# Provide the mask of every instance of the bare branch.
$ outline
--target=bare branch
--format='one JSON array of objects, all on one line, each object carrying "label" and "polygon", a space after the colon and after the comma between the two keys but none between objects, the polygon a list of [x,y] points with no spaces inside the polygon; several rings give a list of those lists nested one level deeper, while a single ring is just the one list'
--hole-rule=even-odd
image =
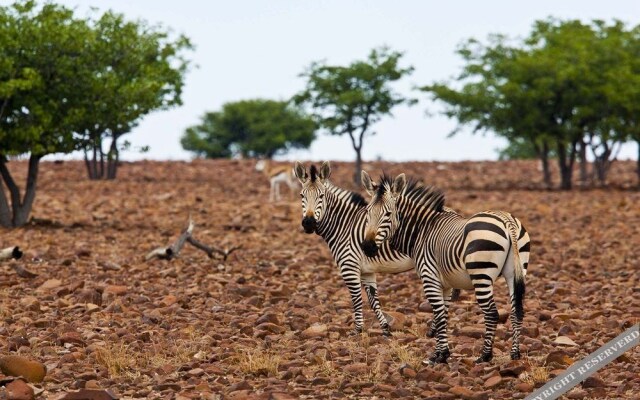
[{"label": "bare branch", "polygon": [[219,254],[223,256],[223,260],[226,261],[229,255],[234,251],[242,248],[242,245],[234,246],[230,248],[226,248],[222,250],[213,246],[208,246],[198,241],[192,237],[187,238],[187,242],[197,248],[207,253],[209,258],[213,258],[213,254],[215,253]]},{"label": "bare branch", "polygon": [[226,261],[229,255],[236,250],[242,248],[242,246],[234,246],[223,250],[213,246],[206,245],[197,240],[192,236],[194,228],[194,223],[190,216],[188,226],[183,231],[178,239],[170,246],[157,248],[148,253],[144,260],[148,261],[154,258],[157,258],[165,260],[170,260],[178,256],[185,243],[188,243],[207,254],[209,258],[213,258],[214,254],[218,254],[223,256],[224,261]]}]

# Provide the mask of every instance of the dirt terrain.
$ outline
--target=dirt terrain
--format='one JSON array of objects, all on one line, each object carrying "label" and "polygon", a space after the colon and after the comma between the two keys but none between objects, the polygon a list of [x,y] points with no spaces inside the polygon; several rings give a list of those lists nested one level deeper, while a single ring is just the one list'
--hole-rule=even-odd
[{"label": "dirt terrain", "polygon": [[[383,310],[392,316],[393,339],[382,338],[374,314],[365,306],[366,333],[356,337],[348,335],[353,327],[350,298],[322,238],[302,233],[299,195],[283,187],[284,201],[268,203],[269,182],[246,161],[149,162],[123,163],[116,182],[89,182],[81,162],[42,163],[32,225],[14,230],[0,230],[0,248],[18,245],[26,252],[21,260],[0,263],[0,356],[21,355],[45,364],[48,372],[43,382],[34,384],[39,398],[61,398],[82,388],[110,390],[121,398],[216,399],[361,398],[503,399],[520,398],[640,320],[640,192],[635,188],[634,162],[617,163],[612,172],[613,188],[566,192],[540,190],[540,173],[535,162],[429,163],[367,163],[366,168],[375,177],[384,169],[393,175],[403,171],[446,189],[447,205],[466,215],[486,209],[507,209],[524,222],[532,237],[531,261],[527,280],[522,361],[509,360],[509,322],[499,324],[492,363],[473,365],[481,350],[482,316],[472,293],[465,291],[450,311],[449,333],[452,355],[448,365],[425,367],[420,363],[434,349],[434,340],[424,336],[431,313],[414,271],[377,278]],[[640,345],[568,393],[566,399],[636,399],[640,397]],[[186,245],[177,259],[144,261],[151,249],[173,243],[191,215],[195,223],[194,236],[201,242],[221,248],[243,245],[225,261]],[[333,182],[349,188],[352,164],[333,163]],[[507,318],[506,284],[499,280],[496,299],[503,322]],[[19,277],[12,267],[18,265],[38,275],[31,278]],[[11,167],[23,181],[26,165],[14,162]],[[0,374],[0,385],[11,381]]]}]

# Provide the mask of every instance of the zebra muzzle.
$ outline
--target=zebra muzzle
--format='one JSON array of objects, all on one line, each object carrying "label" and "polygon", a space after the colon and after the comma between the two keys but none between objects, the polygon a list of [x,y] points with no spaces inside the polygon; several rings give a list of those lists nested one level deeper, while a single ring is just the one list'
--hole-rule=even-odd
[{"label": "zebra muzzle", "polygon": [[367,257],[374,257],[376,256],[378,252],[378,248],[374,240],[369,239],[365,239],[361,244],[361,247],[363,251]]},{"label": "zebra muzzle", "polygon": [[305,233],[309,234],[314,233],[317,227],[317,222],[315,218],[306,216],[302,219],[302,226],[305,232]]}]

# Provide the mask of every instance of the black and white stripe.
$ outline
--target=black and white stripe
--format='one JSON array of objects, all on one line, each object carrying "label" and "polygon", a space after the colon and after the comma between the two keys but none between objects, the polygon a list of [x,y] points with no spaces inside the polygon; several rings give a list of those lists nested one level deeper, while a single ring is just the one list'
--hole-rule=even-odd
[{"label": "black and white stripe", "polygon": [[519,339],[522,324],[525,284],[524,279],[528,265],[530,242],[529,235],[520,221],[508,213],[499,211],[487,211],[465,218],[444,206],[444,194],[435,188],[418,186],[414,181],[407,184],[403,173],[393,180],[385,176],[379,185],[375,185],[363,170],[363,182],[372,199],[368,207],[368,223],[362,247],[367,255],[374,255],[380,247],[390,243],[392,248],[412,257],[416,263],[426,296],[434,311],[437,343],[435,352],[429,361],[445,363],[449,355],[447,328],[450,289],[474,289],[477,301],[483,311],[485,322],[485,333],[482,353],[476,362],[483,362],[491,360],[498,314],[493,295],[493,284],[499,276],[503,276],[507,283],[511,300],[511,319],[513,330],[511,353],[512,360],[520,358]]},{"label": "black and white stripe", "polygon": [[367,294],[370,306],[376,315],[385,336],[390,336],[389,324],[381,308],[377,292],[376,273],[400,273],[416,267],[414,262],[409,257],[391,249],[388,244],[384,244],[376,256],[367,258],[359,245],[364,239],[366,221],[366,202],[361,195],[334,186],[328,179],[331,172],[329,164],[325,161],[319,171],[312,165],[308,173],[302,164],[296,163],[294,170],[302,185],[301,195],[303,216],[302,225],[306,233],[317,233],[326,241],[348,289],[352,300],[355,326],[355,332],[363,332],[363,319],[361,285]]}]

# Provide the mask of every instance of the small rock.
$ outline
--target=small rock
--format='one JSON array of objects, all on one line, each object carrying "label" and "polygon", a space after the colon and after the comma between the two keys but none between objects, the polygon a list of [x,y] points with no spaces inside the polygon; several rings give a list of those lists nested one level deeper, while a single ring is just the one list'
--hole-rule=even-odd
[{"label": "small rock", "polygon": [[538,317],[539,321],[547,321],[551,319],[552,317],[552,315],[550,313],[542,311],[542,312],[539,313]]},{"label": "small rock", "polygon": [[161,300],[160,304],[164,307],[168,307],[174,304],[178,301],[177,297],[173,295],[167,295]]},{"label": "small rock", "polygon": [[458,331],[458,335],[463,336],[465,336],[478,339],[483,337],[485,332],[484,328],[466,326],[461,328]]},{"label": "small rock", "polygon": [[398,369],[400,373],[403,377],[413,379],[416,377],[417,373],[413,368],[405,364]]},{"label": "small rock", "polygon": [[59,400],[115,400],[119,398],[113,393],[109,390],[99,389],[85,389],[87,388],[79,390],[78,392],[69,392]]},{"label": "small rock", "polygon": [[38,291],[48,291],[56,288],[62,285],[62,281],[58,279],[49,279],[37,288]]},{"label": "small rock", "polygon": [[430,304],[428,301],[424,301],[419,305],[418,310],[422,312],[432,312],[432,309]]},{"label": "small rock", "polygon": [[574,346],[578,346],[577,345],[573,340],[566,336],[559,336],[552,342],[560,345]]},{"label": "small rock", "polygon": [[534,387],[533,385],[525,382],[522,382],[515,385],[515,388],[517,391],[527,393],[533,391]]},{"label": "small rock", "polygon": [[22,379],[17,379],[10,383],[5,386],[7,400],[31,400],[35,398],[34,390],[26,383]]},{"label": "small rock", "polygon": [[11,355],[0,358],[0,369],[3,374],[10,376],[23,376],[28,382],[35,383],[41,383],[46,373],[46,368],[42,363],[20,356],[14,355]]},{"label": "small rock", "polygon": [[103,296],[106,295],[104,294],[109,295],[109,294],[118,296],[125,295],[128,291],[128,290],[127,286],[119,285],[108,285],[104,288],[103,292]]},{"label": "small rock", "polygon": [[280,392],[272,392],[269,397],[269,400],[294,400],[298,398],[293,396],[292,396],[286,393]]},{"label": "small rock", "polygon": [[67,343],[83,346],[87,345],[86,344],[79,332],[75,332],[71,331],[73,332],[66,332],[59,336],[57,342],[59,345],[63,345]]},{"label": "small rock", "polygon": [[498,308],[498,312],[499,320],[498,318],[499,323],[503,323],[504,324],[508,320],[510,313],[506,309],[502,308]]},{"label": "small rock", "polygon": [[499,375],[495,376],[493,376],[489,378],[485,381],[484,386],[486,388],[493,388],[501,384],[502,382],[502,377]]},{"label": "small rock", "polygon": [[344,367],[343,371],[349,374],[354,375],[362,375],[368,373],[368,365],[365,363],[354,363],[352,364],[348,364],[348,365]]},{"label": "small rock", "polygon": [[523,361],[519,360],[513,360],[505,364],[500,366],[499,372],[502,377],[512,376],[513,377],[517,377],[523,372],[527,370],[527,368]]},{"label": "small rock", "polygon": [[95,304],[101,307],[102,303],[102,294],[94,289],[82,289],[77,293],[76,298],[79,303],[88,303]]},{"label": "small rock", "polygon": [[327,335],[327,325],[323,324],[315,324],[301,332],[301,335],[305,338],[309,338],[326,337]]},{"label": "small rock", "polygon": [[455,386],[449,389],[449,393],[453,394],[463,399],[468,400],[487,400],[489,397],[488,392],[479,392],[473,391],[467,388],[459,386]]},{"label": "small rock", "polygon": [[40,311],[40,303],[36,297],[32,296],[25,296],[20,300],[20,304],[25,310],[32,311]]},{"label": "small rock", "polygon": [[395,331],[399,331],[403,330],[406,318],[403,313],[395,312],[386,312],[385,315],[388,323],[390,327],[390,330]]},{"label": "small rock", "polygon": [[574,361],[565,351],[560,350],[558,351],[554,351],[548,354],[546,358],[546,365],[550,365],[551,363],[555,363],[561,366],[566,366],[571,365]]},{"label": "small rock", "polygon": [[597,388],[604,387],[605,385],[604,381],[600,378],[596,376],[591,376],[587,378],[582,382],[582,387],[585,388]]}]

